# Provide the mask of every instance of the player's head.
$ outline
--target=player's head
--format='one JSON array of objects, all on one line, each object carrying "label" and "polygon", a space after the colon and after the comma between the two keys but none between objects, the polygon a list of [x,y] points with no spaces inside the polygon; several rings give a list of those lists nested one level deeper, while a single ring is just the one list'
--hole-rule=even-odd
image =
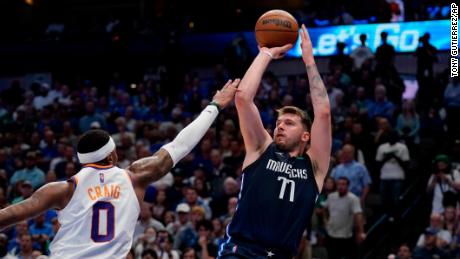
[{"label": "player's head", "polygon": [[278,148],[289,152],[298,149],[299,146],[302,145],[306,146],[310,139],[310,135],[311,121],[307,113],[299,108],[292,106],[285,106],[277,111],[278,115],[274,132],[274,140]]},{"label": "player's head", "polygon": [[98,164],[116,164],[118,159],[115,148],[115,144],[109,134],[105,131],[96,129],[97,130],[90,130],[84,133],[80,138],[77,145],[77,151],[79,160],[81,164],[97,163]]}]

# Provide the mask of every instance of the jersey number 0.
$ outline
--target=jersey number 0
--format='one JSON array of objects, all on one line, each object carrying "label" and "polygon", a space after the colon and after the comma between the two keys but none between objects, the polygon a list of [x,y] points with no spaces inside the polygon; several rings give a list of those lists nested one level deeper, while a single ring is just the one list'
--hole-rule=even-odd
[{"label": "jersey number 0", "polygon": [[91,232],[91,239],[95,242],[107,242],[112,240],[114,236],[115,224],[114,226],[115,220],[115,207],[109,202],[101,201],[97,201],[93,206],[93,210]]}]

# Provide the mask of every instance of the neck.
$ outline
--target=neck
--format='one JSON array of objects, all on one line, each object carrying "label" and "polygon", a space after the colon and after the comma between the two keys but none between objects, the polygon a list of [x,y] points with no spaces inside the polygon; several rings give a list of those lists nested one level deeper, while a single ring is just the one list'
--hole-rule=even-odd
[{"label": "neck", "polygon": [[305,148],[306,150],[306,145],[304,144],[299,145],[297,148],[296,148],[288,153],[292,157],[302,156],[306,151]]}]

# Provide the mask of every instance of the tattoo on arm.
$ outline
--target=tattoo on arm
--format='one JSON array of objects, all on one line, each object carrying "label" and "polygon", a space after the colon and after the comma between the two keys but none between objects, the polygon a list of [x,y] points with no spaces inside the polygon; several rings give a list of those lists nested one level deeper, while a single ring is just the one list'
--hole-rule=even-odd
[{"label": "tattoo on arm", "polygon": [[313,105],[315,106],[324,104],[328,102],[328,98],[327,91],[323,82],[321,76],[318,71],[316,65],[310,65],[306,67],[309,80],[311,96]]}]

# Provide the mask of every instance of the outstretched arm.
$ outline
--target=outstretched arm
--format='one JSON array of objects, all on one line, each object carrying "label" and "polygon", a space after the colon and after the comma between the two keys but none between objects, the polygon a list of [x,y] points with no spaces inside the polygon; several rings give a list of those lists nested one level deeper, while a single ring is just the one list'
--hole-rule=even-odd
[{"label": "outstretched arm", "polygon": [[72,196],[73,192],[73,182],[53,182],[45,185],[33,193],[31,197],[19,203],[0,210],[0,229],[10,226],[20,221],[34,217],[49,209],[53,208],[60,209],[64,208]]},{"label": "outstretched arm", "polygon": [[329,165],[332,141],[331,132],[331,122],[330,105],[327,91],[316,66],[313,54],[312,44],[307,31],[304,25],[302,25],[301,38],[302,57],[306,66],[309,82],[314,114],[314,120],[312,124],[311,135],[310,148],[308,152],[313,164],[316,181],[321,192],[321,190],[324,180],[327,174]]},{"label": "outstretched arm", "polygon": [[159,179],[169,172],[171,168],[191,151],[202,138],[214,121],[218,114],[218,106],[222,108],[226,107],[233,99],[240,80],[237,79],[234,81],[229,80],[225,86],[214,95],[213,100],[216,105],[208,105],[197,118],[181,131],[172,142],[165,145],[152,156],[140,159],[134,162],[128,169],[132,174],[133,183],[136,188],[139,198],[139,193],[143,193],[144,189],[151,183]]},{"label": "outstretched arm", "polygon": [[283,57],[286,52],[293,46],[289,44],[282,47],[266,48],[262,48],[245,74],[241,82],[235,99],[241,132],[245,143],[246,155],[243,165],[244,168],[256,160],[272,141],[272,139],[265,129],[262,122],[259,111],[254,103],[254,99],[261,81],[262,76],[272,58],[273,59],[277,59]]}]

